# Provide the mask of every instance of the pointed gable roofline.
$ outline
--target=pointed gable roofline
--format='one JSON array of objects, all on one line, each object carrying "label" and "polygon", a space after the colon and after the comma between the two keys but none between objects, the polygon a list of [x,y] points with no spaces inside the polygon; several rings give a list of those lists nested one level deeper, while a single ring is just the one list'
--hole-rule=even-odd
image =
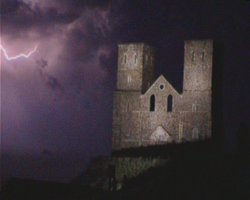
[{"label": "pointed gable roofline", "polygon": [[172,91],[173,91],[177,94],[175,95],[182,95],[179,93],[178,92],[172,85],[164,76],[165,75],[160,75],[155,81],[148,89],[143,95],[146,95],[151,89],[152,91],[152,88],[159,82],[163,82],[161,81],[166,82],[164,83],[168,86],[166,87],[170,87]]}]

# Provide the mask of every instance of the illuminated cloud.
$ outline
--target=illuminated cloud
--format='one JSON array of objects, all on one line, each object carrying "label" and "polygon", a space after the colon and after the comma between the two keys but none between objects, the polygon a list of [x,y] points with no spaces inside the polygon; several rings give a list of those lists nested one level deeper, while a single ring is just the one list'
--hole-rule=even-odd
[{"label": "illuminated cloud", "polygon": [[[61,170],[49,169],[56,172],[44,177],[38,173],[32,172],[35,178],[55,178],[61,174],[65,174],[65,179],[69,179],[81,172],[83,167],[90,156],[96,154],[110,151],[110,133],[112,94],[112,80],[114,79],[111,68],[114,67],[111,61],[113,52],[112,35],[113,27],[111,22],[111,6],[108,1],[78,1],[72,5],[72,1],[22,0],[1,1],[1,42],[8,51],[8,55],[16,55],[39,43],[39,47],[30,59],[20,59],[9,62],[1,59],[1,93],[2,135],[3,172],[10,175],[27,176],[23,174],[15,174],[15,169],[8,166],[17,166],[22,157],[28,154],[34,159],[34,163],[38,163],[39,156],[44,156],[44,149],[51,154],[57,155],[58,159],[64,155],[69,163],[78,163],[65,172],[67,164]],[[24,162],[23,168],[32,169],[30,162]],[[23,171],[20,167],[17,171]]]},{"label": "illuminated cloud", "polygon": [[20,59],[25,58],[23,59],[27,59],[33,54],[37,51],[37,45],[31,50],[27,53],[21,53],[17,55],[12,56],[8,55],[7,51],[0,43],[0,46],[1,54],[2,52],[6,60],[7,59],[9,61]]}]

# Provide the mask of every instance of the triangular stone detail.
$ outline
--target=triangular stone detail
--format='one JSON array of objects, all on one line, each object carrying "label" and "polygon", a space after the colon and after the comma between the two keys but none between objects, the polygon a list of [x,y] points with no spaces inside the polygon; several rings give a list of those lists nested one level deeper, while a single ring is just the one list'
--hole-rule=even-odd
[{"label": "triangular stone detail", "polygon": [[151,134],[150,139],[151,141],[158,142],[171,142],[172,140],[171,136],[168,133],[162,126],[158,126],[155,131]]}]

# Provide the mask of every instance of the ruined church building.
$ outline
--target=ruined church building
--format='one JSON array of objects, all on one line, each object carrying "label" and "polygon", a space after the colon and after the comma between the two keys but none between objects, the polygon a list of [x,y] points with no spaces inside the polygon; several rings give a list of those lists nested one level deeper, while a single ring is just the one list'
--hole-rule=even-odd
[{"label": "ruined church building", "polygon": [[113,122],[113,132],[112,143],[114,150],[126,148],[162,144],[174,142],[178,143],[186,141],[193,141],[206,139],[211,137],[211,133],[212,85],[213,45],[213,40],[194,40],[190,41],[185,41],[184,50],[184,65],[183,90],[180,94],[162,74],[155,81],[154,70],[154,52],[151,47],[143,43],[123,44],[118,44],[118,59],[117,82],[117,88],[114,95]]}]

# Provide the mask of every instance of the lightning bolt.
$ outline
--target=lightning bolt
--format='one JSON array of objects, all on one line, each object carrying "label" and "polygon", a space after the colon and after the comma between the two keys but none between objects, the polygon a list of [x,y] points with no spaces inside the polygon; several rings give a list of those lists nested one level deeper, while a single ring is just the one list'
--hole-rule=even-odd
[{"label": "lightning bolt", "polygon": [[32,54],[36,52],[38,45],[37,45],[30,51],[26,54],[24,53],[19,54],[15,56],[9,56],[5,48],[0,44],[0,49],[3,53],[5,57],[8,61],[15,60],[21,58],[29,58]]}]

